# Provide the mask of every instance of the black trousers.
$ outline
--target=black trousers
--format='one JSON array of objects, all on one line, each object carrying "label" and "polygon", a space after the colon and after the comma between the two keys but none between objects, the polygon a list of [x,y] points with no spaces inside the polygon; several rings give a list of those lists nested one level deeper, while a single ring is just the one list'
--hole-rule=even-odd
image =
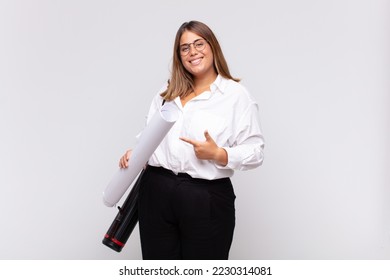
[{"label": "black trousers", "polygon": [[139,195],[139,226],[143,259],[156,259],[160,260],[167,259],[227,259],[232,241],[235,224],[235,210],[234,206],[235,196],[231,182],[229,178],[213,180],[195,179],[184,173],[175,174],[165,168],[148,166],[142,178],[142,183]]}]

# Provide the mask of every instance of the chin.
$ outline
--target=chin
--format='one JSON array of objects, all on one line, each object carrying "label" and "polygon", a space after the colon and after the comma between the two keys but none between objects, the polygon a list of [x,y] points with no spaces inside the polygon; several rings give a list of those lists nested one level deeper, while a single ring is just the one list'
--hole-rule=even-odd
[{"label": "chin", "polygon": [[195,71],[191,69],[187,69],[187,70],[190,74],[194,76],[198,76],[202,74],[202,71]]}]

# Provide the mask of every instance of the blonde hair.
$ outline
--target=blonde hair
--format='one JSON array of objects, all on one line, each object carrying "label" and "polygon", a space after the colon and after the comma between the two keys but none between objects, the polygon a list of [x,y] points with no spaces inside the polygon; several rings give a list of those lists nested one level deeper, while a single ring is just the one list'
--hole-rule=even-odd
[{"label": "blonde hair", "polygon": [[230,73],[228,66],[216,37],[210,28],[204,23],[197,21],[189,21],[191,22],[186,22],[181,25],[176,34],[174,45],[172,69],[171,77],[168,81],[168,87],[161,95],[165,100],[170,101],[179,96],[184,97],[189,94],[194,90],[194,80],[192,74],[185,69],[182,63],[179,47],[180,47],[180,41],[182,34],[186,31],[192,32],[200,36],[207,41],[211,48],[214,58],[214,67],[217,73],[223,77],[229,79],[239,82],[239,79],[233,78]]}]

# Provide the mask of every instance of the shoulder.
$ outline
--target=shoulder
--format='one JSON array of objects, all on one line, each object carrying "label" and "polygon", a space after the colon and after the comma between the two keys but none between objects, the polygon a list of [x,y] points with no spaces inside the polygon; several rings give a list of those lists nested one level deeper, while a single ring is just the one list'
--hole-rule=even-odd
[{"label": "shoulder", "polygon": [[148,117],[150,117],[157,111],[162,107],[163,99],[161,95],[165,90],[167,86],[167,84],[166,82],[154,96],[153,96],[149,109]]},{"label": "shoulder", "polygon": [[156,104],[162,104],[163,99],[161,95],[167,88],[168,84],[169,83],[164,83],[155,95],[154,94],[153,100],[152,102]]},{"label": "shoulder", "polygon": [[230,79],[227,79],[223,78],[223,83],[224,87],[221,89],[226,97],[230,99],[234,99],[236,101],[234,102],[242,103],[246,105],[255,104],[257,103],[254,97],[244,85],[240,83]]}]

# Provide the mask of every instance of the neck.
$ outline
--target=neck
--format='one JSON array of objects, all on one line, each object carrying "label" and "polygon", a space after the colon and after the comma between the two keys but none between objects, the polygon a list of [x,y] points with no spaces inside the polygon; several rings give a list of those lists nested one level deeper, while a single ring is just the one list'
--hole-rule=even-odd
[{"label": "neck", "polygon": [[195,89],[199,89],[201,90],[209,87],[215,80],[217,76],[217,73],[213,72],[215,73],[207,75],[200,77],[194,77],[194,85]]}]

